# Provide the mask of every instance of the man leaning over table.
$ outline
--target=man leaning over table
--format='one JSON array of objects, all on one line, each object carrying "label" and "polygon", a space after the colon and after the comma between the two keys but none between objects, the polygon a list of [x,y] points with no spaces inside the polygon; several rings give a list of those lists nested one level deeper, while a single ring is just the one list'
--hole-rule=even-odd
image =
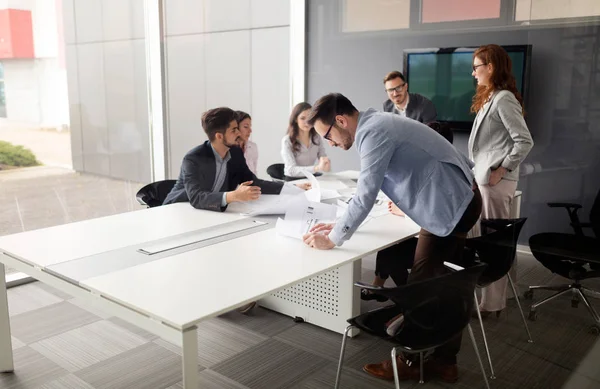
[{"label": "man leaning over table", "polygon": [[[445,274],[444,261],[456,262],[461,259],[467,233],[477,221],[481,211],[481,196],[474,183],[472,171],[473,164],[442,137],[424,124],[400,116],[371,109],[359,112],[346,97],[335,92],[321,97],[312,108],[308,121],[333,146],[348,150],[355,142],[359,154],[361,169],[356,193],[343,216],[334,224],[319,224],[303,237],[306,244],[317,249],[331,249],[349,239],[372,209],[379,190],[383,191],[401,210],[421,227],[409,283]],[[460,349],[461,335],[435,350],[433,357],[426,365],[425,374],[433,373],[448,382],[455,382],[458,378],[456,355]],[[377,364],[368,364],[363,368],[367,373],[382,379],[393,380],[392,364],[390,360]],[[411,364],[405,355],[397,358],[400,379],[419,379],[418,364]]]}]

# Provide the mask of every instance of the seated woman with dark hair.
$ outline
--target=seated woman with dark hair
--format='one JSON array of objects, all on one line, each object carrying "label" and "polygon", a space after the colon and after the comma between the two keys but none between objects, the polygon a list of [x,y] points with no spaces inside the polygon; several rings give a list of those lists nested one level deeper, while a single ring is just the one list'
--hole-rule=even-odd
[{"label": "seated woman with dark hair", "polygon": [[241,141],[239,145],[243,152],[248,167],[253,174],[258,175],[257,171],[258,155],[258,149],[256,143],[250,140],[250,136],[252,133],[252,121],[251,116],[247,113],[239,110],[235,112],[240,132]]},{"label": "seated woman with dark hair", "polygon": [[284,164],[284,175],[290,177],[303,177],[305,171],[310,173],[327,172],[330,170],[330,161],[326,154],[324,145],[325,141],[320,137],[312,126],[306,123],[306,119],[312,106],[304,101],[296,105],[293,109],[289,119],[288,133],[282,140],[282,146],[281,153]]},{"label": "seated woman with dark hair", "polygon": [[[408,277],[408,271],[412,266],[417,242],[417,238],[412,238],[405,241],[378,252],[376,259],[375,277],[372,284],[378,286],[383,286],[390,276],[397,286],[406,284]],[[451,143],[453,143],[453,131],[447,123],[436,122],[427,123],[428,126],[442,136]],[[361,292],[361,299],[366,300],[376,300],[380,302],[386,301],[388,299],[382,295],[363,289]],[[388,209],[392,214],[403,217],[404,213],[392,202],[388,201]]]}]

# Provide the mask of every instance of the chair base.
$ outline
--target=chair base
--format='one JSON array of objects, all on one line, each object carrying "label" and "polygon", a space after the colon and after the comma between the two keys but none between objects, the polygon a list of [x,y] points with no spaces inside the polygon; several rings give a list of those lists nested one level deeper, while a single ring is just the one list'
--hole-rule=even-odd
[{"label": "chair base", "polygon": [[[420,354],[420,376],[419,383],[424,384],[424,354],[435,349],[435,347],[414,350],[399,346],[394,346],[391,351],[391,357],[394,373],[394,380],[395,388],[400,389],[400,383],[398,375],[398,369],[396,357],[398,350],[411,354]],[[339,389],[341,382],[341,375],[343,366],[343,362],[348,334],[354,326],[350,324],[345,330],[342,341],[334,389]],[[471,326],[468,323],[467,327],[474,350],[478,360],[485,384],[487,389],[490,389],[490,386],[476,342]]]},{"label": "chair base", "polygon": [[556,293],[532,304],[529,313],[529,319],[535,321],[537,317],[536,309],[540,306],[548,302],[568,293],[572,293],[572,307],[577,307],[580,301],[582,300],[595,322],[596,329],[600,331],[600,317],[594,308],[589,302],[588,297],[600,298],[600,292],[583,286],[578,280],[570,284],[567,284],[551,286],[530,286],[525,296],[527,298],[533,298],[533,290],[546,290],[555,291]]}]

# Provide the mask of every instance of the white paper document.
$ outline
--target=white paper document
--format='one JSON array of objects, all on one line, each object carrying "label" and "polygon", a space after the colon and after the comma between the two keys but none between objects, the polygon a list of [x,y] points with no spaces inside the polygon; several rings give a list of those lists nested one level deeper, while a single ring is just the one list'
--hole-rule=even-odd
[{"label": "white paper document", "polygon": [[229,204],[227,211],[250,216],[269,215],[274,215],[285,214],[289,203],[295,198],[299,196],[303,199],[304,193],[297,195],[261,195],[257,200],[244,202],[236,202]]},{"label": "white paper document", "polygon": [[322,185],[311,172],[303,171],[304,175],[306,176],[309,181],[311,185],[311,189],[305,192],[306,197],[309,201],[318,202],[323,200],[332,199],[340,197],[340,194],[334,189],[325,189],[326,184]]},{"label": "white paper document", "polygon": [[278,235],[286,236],[301,239],[304,234],[308,233],[313,226],[319,223],[335,222],[337,207],[334,205],[326,204],[310,201],[306,199],[298,198],[291,202],[289,207],[285,215],[285,219],[278,218],[276,225],[276,230]]}]

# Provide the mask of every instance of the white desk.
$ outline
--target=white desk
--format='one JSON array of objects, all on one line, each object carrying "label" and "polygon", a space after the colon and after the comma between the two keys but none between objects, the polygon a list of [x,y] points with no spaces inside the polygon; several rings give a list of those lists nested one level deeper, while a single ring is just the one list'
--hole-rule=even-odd
[{"label": "white desk", "polygon": [[[107,270],[95,268],[112,256],[133,257],[137,250],[155,241],[196,231],[214,230],[227,223],[243,222],[246,218],[233,214],[196,210],[186,203],[181,203],[7,236],[0,238],[0,275],[6,265],[23,272],[47,284],[81,299],[87,304],[104,310],[182,347],[183,351],[183,380],[185,388],[197,388],[197,324],[202,321],[335,269],[341,269],[366,255],[415,235],[418,228],[402,218],[386,215],[369,221],[343,247],[328,251],[313,250],[298,240],[277,236],[274,229],[251,230],[225,241],[217,239],[201,247],[190,246],[185,249],[157,256],[151,256],[122,268]],[[4,277],[0,277],[0,371],[13,371],[8,309]],[[62,270],[81,263],[94,267],[79,278]],[[339,295],[355,295],[350,283],[340,285]],[[342,323],[349,317],[339,314],[337,323]],[[236,285],[236,289],[228,287],[221,281],[227,277],[227,285]],[[227,294],[218,292],[227,287]]]}]

